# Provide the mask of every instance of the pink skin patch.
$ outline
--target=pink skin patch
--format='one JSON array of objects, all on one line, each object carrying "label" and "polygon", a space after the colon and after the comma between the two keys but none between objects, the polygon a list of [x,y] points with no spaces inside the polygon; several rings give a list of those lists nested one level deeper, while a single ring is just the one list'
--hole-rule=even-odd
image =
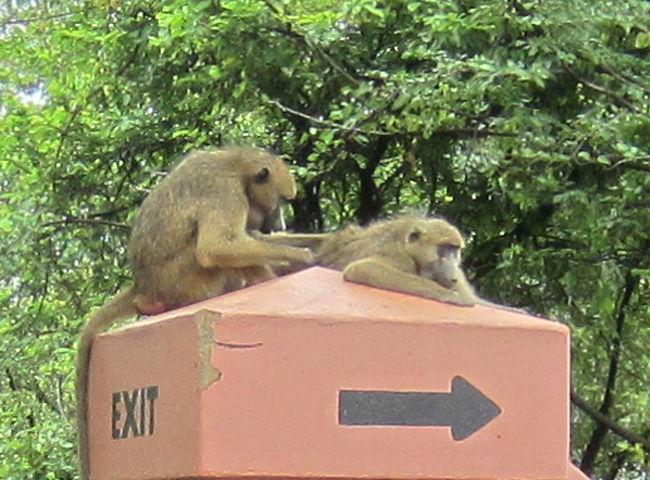
[{"label": "pink skin patch", "polygon": [[167,310],[166,305],[160,301],[155,302],[144,306],[138,304],[138,310],[141,314],[146,315],[155,315],[163,313]]}]

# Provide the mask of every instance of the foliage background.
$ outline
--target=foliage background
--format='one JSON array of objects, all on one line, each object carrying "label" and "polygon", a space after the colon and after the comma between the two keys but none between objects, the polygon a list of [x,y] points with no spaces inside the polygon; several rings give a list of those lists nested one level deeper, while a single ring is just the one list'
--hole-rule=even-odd
[{"label": "foliage background", "polygon": [[650,309],[649,296],[650,170],[650,1],[571,0],[523,1],[511,0],[202,0],[6,0],[0,7],[0,475],[7,479],[75,479],[73,401],[74,344],[83,319],[129,281],[124,252],[129,222],[145,194],[184,152],[201,146],[250,143],[277,150],[291,163],[300,183],[300,197],[292,204],[294,229],[319,232],[350,220],[362,222],[407,209],[444,214],[467,234],[466,268],[472,281],[486,297],[548,316],[573,327],[573,398],[572,459],[585,472],[599,479],[648,479],[650,443]]}]

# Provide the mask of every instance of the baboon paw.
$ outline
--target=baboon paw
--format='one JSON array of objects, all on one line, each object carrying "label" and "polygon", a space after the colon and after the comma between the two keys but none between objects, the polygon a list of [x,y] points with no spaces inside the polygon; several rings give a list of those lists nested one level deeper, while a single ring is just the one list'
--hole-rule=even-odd
[{"label": "baboon paw", "polygon": [[301,253],[301,257],[300,261],[306,265],[313,265],[316,263],[316,259],[314,253],[308,248],[303,248]]}]

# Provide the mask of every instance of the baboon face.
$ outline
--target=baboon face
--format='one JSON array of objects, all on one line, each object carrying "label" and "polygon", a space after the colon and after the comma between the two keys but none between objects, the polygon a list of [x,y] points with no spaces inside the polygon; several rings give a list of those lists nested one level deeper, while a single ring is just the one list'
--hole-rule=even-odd
[{"label": "baboon face", "polygon": [[255,206],[250,206],[247,221],[247,230],[255,230],[265,234],[276,232],[280,232],[286,230],[286,224],[283,216],[282,205],[280,205],[269,213],[264,212]]},{"label": "baboon face", "polygon": [[281,203],[275,210],[264,216],[263,221],[259,228],[260,232],[265,233],[278,232],[286,230],[286,225],[283,214],[283,206]]},{"label": "baboon face", "polygon": [[247,185],[247,194],[251,206],[263,211],[265,216],[273,212],[278,209],[282,201],[293,199],[296,195],[296,185],[288,167],[277,157],[269,155],[259,162],[259,167],[253,174]]},{"label": "baboon face", "polygon": [[438,245],[437,249],[438,259],[433,265],[432,272],[432,279],[447,288],[453,288],[459,280],[460,276],[460,263],[461,259],[460,254],[460,249],[458,246],[445,244],[446,245]]},{"label": "baboon face", "polygon": [[[459,280],[461,274],[460,270],[462,239],[459,232],[441,221],[433,221],[412,229],[406,239],[406,250],[414,261],[418,271],[418,275],[435,281],[446,288],[453,288]],[[440,243],[442,238],[446,243]]]}]

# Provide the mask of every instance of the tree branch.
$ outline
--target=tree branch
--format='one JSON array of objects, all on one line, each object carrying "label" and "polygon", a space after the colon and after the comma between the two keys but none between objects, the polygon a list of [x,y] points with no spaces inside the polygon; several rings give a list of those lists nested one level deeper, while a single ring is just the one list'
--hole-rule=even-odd
[{"label": "tree branch", "polygon": [[31,384],[28,386],[18,381],[9,368],[5,368],[5,374],[8,380],[9,388],[13,391],[24,391],[31,392],[36,400],[40,403],[47,406],[51,410],[56,413],[60,413],[55,404],[48,399],[46,394],[39,387],[36,383]]},{"label": "tree branch", "polygon": [[123,223],[97,219],[65,218],[67,219],[48,222],[41,225],[41,227],[47,227],[63,225],[78,224],[99,225],[104,226],[108,226],[120,228],[127,230],[130,230],[130,226]]},{"label": "tree branch", "polygon": [[591,57],[583,52],[579,51],[575,53],[577,57],[590,63],[596,67],[598,71],[606,73],[610,75],[615,79],[619,81],[640,89],[646,93],[650,93],[650,89],[638,79],[629,74],[620,72],[616,72],[613,68],[606,65]]},{"label": "tree branch", "polygon": [[615,92],[606,88],[589,81],[579,76],[572,68],[567,65],[563,66],[567,72],[571,75],[579,82],[588,88],[599,93],[606,95],[613,99],[616,104],[620,106],[623,106],[637,113],[643,113],[626,99],[619,95]]},{"label": "tree branch", "polygon": [[[335,70],[339,72],[345,78],[350,82],[358,86],[359,82],[352,74],[342,67],[320,46],[307,40],[307,38],[303,35],[294,31],[290,23],[286,22],[286,29],[275,28],[274,31],[298,40],[304,45],[313,49]],[[278,17],[285,17],[287,16],[268,0],[263,0],[263,3]]]},{"label": "tree branch", "polygon": [[[599,412],[606,417],[614,403],[614,394],[622,349],[622,341],[623,329],[626,317],[625,312],[638,282],[636,277],[629,271],[626,276],[625,282],[617,310],[615,322],[615,331],[611,342],[609,370],[602,403]],[[608,429],[606,425],[598,423],[592,434],[591,438],[583,454],[581,465],[581,469],[588,474],[592,473],[596,458],[602,447],[603,442]]]},{"label": "tree branch", "polygon": [[268,102],[274,105],[284,112],[307,120],[314,124],[347,132],[358,133],[369,135],[384,136],[393,136],[394,133],[376,130],[370,130],[366,131],[355,127],[348,127],[338,123],[325,120],[322,120],[307,114],[288,107],[280,103],[276,100],[268,100]]},{"label": "tree branch", "polygon": [[644,437],[620,425],[596,409],[574,391],[571,391],[571,402],[577,407],[598,423],[604,426],[621,437],[622,438],[632,444],[637,444],[642,445],[645,450],[650,454],[650,439]]},{"label": "tree branch", "polygon": [[616,169],[618,168],[632,170],[641,171],[650,173],[650,165],[641,164],[637,163],[630,163],[636,161],[649,161],[650,157],[639,157],[634,159],[629,159],[620,160],[615,163],[609,167],[605,168],[608,170]]},{"label": "tree branch", "polygon": [[610,97],[620,106],[624,106],[637,113],[641,113],[634,105],[624,98],[613,91],[579,77],[576,77],[578,81],[584,85],[588,88],[595,91],[606,95]]},{"label": "tree branch", "polygon": [[[397,132],[391,132],[380,130],[365,130],[355,127],[349,127],[335,122],[319,119],[310,115],[288,107],[275,100],[270,99],[266,101],[274,105],[284,112],[300,118],[305,119],[316,125],[328,128],[332,128],[346,132],[365,134],[370,135],[391,137],[397,134],[405,134],[408,132],[395,131]],[[446,129],[435,130],[431,133],[445,135],[455,135],[461,137],[470,137],[474,138],[491,136],[508,137],[514,137],[519,136],[514,133],[504,132],[500,132],[488,129],[483,129],[467,127],[468,128]]]},{"label": "tree branch", "polygon": [[516,137],[520,135],[520,134],[505,132],[500,132],[488,129],[483,129],[467,127],[462,128],[433,130],[433,133],[438,134],[456,135],[460,137],[463,136],[473,137],[473,138],[493,136],[504,137]]}]

